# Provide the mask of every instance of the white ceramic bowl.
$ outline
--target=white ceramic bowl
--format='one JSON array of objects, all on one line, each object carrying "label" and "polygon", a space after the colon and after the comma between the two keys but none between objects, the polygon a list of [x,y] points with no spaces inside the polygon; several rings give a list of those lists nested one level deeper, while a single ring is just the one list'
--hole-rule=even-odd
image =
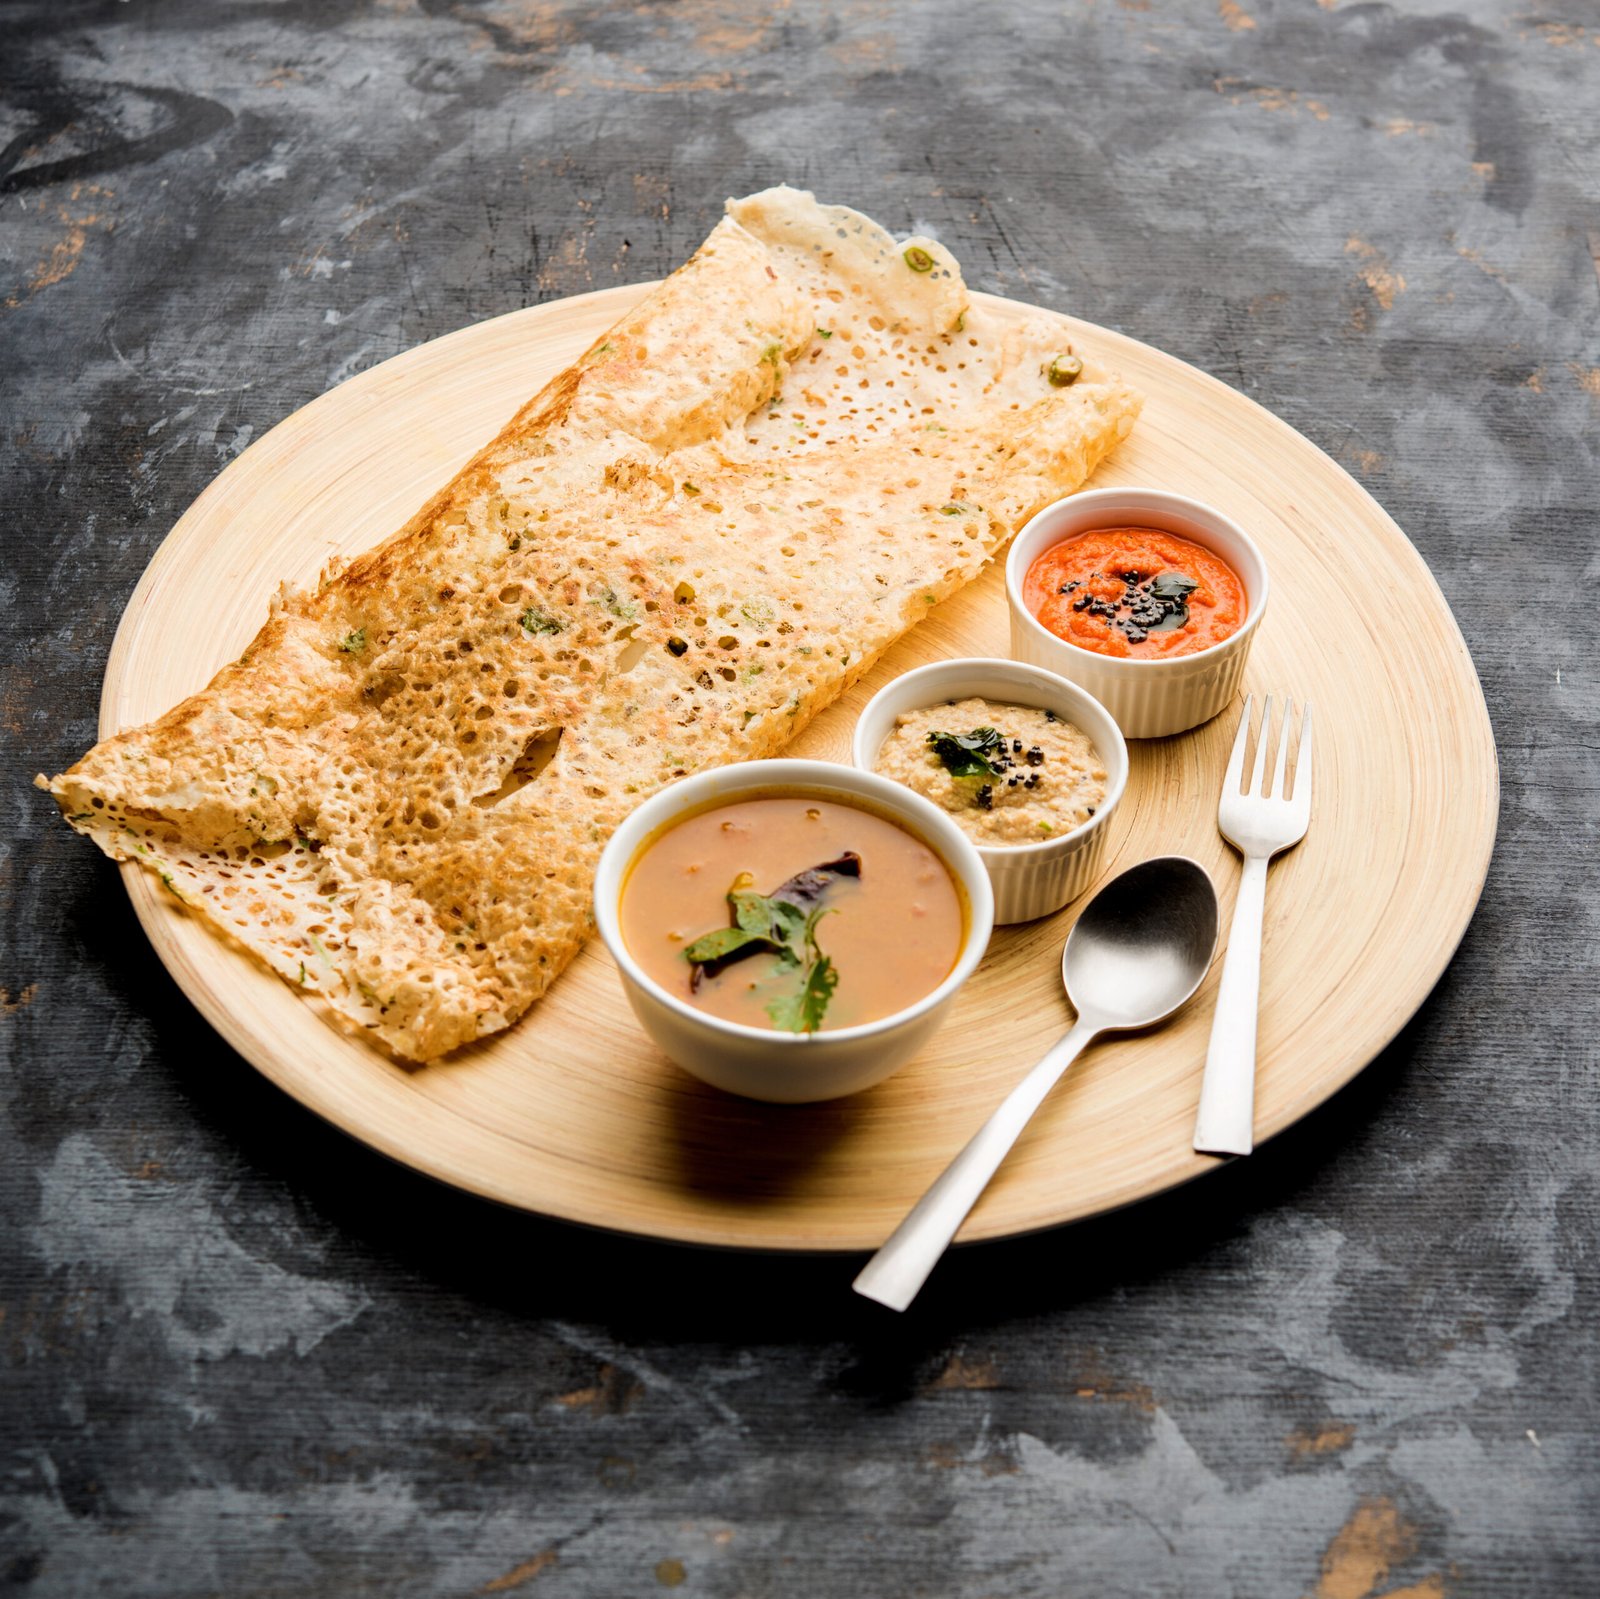
[{"label": "white ceramic bowl", "polygon": [[[1237,695],[1249,651],[1268,599],[1268,572],[1258,547],[1233,520],[1201,502],[1165,490],[1109,488],[1077,494],[1045,507],[1026,524],[1012,543],[1006,569],[1013,656],[1078,683],[1107,708],[1127,738],[1161,737],[1186,731],[1216,716]],[[1220,555],[1243,580],[1247,603],[1245,622],[1230,638],[1191,654],[1156,660],[1105,656],[1063,641],[1040,624],[1023,601],[1023,581],[1034,560],[1049,547],[1077,534],[1124,525],[1149,526],[1193,540]]]},{"label": "white ceramic bowl", "polygon": [[[601,936],[616,963],[633,1010],[649,1034],[683,1068],[711,1085],[758,1100],[792,1103],[830,1099],[862,1090],[888,1077],[922,1047],[985,952],[993,925],[993,900],[988,877],[975,849],[951,820],[929,802],[887,779],[828,762],[785,759],[744,763],[710,770],[676,783],[643,802],[616,831],[601,856],[595,883],[595,915]],[[708,1015],[665,991],[634,961],[620,933],[619,902],[629,870],[646,845],[686,815],[763,793],[801,794],[855,804],[899,824],[929,846],[949,868],[964,901],[965,935],[956,965],[936,989],[903,1010],[871,1023],[805,1035],[747,1026]]]},{"label": "white ceramic bowl", "polygon": [[854,730],[852,757],[858,769],[870,773],[898,715],[946,701],[974,696],[1050,710],[1088,735],[1106,765],[1107,796],[1094,817],[1069,832],[1034,843],[1011,846],[973,846],[986,869],[994,891],[996,924],[1016,923],[1053,913],[1085,890],[1101,874],[1110,819],[1124,791],[1129,769],[1127,747],[1114,719],[1092,695],[1045,669],[1008,660],[975,658],[941,662],[908,671],[882,689],[865,707]]}]

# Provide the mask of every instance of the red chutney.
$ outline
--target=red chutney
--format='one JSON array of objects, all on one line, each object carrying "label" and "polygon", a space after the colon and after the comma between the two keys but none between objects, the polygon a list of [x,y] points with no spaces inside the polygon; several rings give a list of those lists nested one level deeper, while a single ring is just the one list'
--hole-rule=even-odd
[{"label": "red chutney", "polygon": [[1029,567],[1023,583],[1023,601],[1043,627],[1069,643],[1108,656],[1154,659],[1197,653],[1234,634],[1245,621],[1247,606],[1242,580],[1221,557],[1198,543],[1158,529],[1126,526],[1099,530],[1066,539],[1043,552]]}]

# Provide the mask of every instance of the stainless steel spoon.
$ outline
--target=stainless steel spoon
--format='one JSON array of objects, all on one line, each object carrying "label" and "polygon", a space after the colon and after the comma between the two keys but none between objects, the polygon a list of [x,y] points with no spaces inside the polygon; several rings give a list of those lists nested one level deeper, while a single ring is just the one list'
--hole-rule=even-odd
[{"label": "stainless steel spoon", "polygon": [[1063,980],[1078,1020],[1028,1073],[937,1180],[853,1281],[856,1291],[893,1309],[904,1310],[916,1295],[1029,1120],[1066,1069],[1095,1037],[1104,1032],[1143,1029],[1165,1021],[1191,998],[1211,965],[1218,939],[1218,902],[1213,884],[1202,866],[1184,857],[1160,857],[1143,862],[1114,877],[1089,901],[1066,939],[1062,959]]}]

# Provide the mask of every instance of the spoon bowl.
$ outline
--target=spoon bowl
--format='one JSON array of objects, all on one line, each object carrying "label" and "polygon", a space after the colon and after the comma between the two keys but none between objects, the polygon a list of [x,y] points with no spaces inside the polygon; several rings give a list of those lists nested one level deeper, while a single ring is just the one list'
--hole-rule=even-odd
[{"label": "spoon bowl", "polygon": [[1163,1022],[1192,997],[1210,966],[1218,938],[1218,902],[1208,874],[1197,863],[1185,857],[1159,857],[1138,864],[1108,882],[1085,907],[1064,944],[1061,973],[1068,996],[1081,1019],[1090,1014],[1099,1022],[1096,1031],[1134,1030]]},{"label": "spoon bowl", "polygon": [[1100,1033],[1148,1028],[1164,1021],[1190,999],[1202,981],[1215,955],[1219,918],[1215,887],[1202,867],[1185,857],[1159,857],[1132,867],[1104,885],[1083,910],[1063,946],[1062,979],[1078,1017],[1073,1026],[1025,1076],[943,1172],[853,1282],[856,1291],[895,1310],[906,1309],[1043,1099],[1084,1048]]}]

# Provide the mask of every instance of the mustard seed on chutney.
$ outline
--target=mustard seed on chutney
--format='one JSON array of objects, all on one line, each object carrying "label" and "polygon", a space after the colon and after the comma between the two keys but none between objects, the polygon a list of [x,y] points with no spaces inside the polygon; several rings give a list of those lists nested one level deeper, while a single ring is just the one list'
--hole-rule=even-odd
[{"label": "mustard seed on chutney", "polygon": [[1154,660],[1199,652],[1225,640],[1243,624],[1248,608],[1243,584],[1231,567],[1215,552],[1191,540],[1158,529],[1126,526],[1093,531],[1066,539],[1043,552],[1029,567],[1023,586],[1023,602],[1045,628],[1068,643],[1103,655]]}]

